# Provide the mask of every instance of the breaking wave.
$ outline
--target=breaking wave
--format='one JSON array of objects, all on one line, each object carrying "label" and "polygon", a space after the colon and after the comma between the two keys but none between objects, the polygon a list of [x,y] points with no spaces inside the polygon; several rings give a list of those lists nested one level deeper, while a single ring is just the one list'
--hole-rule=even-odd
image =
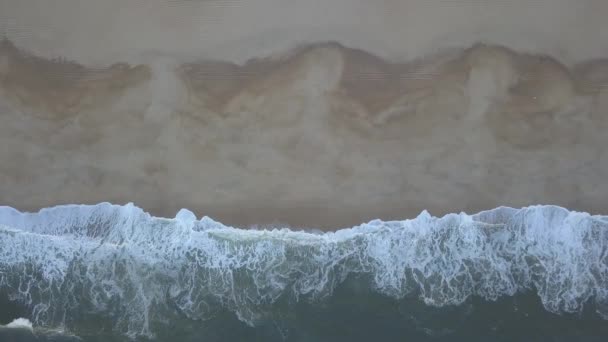
[{"label": "breaking wave", "polygon": [[352,228],[322,233],[284,229],[262,230],[241,230],[226,226],[207,217],[198,220],[192,212],[183,209],[172,219],[154,217],[132,204],[121,206],[103,203],[96,205],[70,205],[44,209],[36,213],[23,213],[9,207],[0,207],[0,295],[26,308],[30,318],[36,325],[65,327],[75,332],[86,328],[84,322],[92,317],[112,331],[132,337],[156,335],[159,326],[178,318],[204,321],[228,311],[250,326],[285,316],[296,303],[322,303],[349,279],[356,277],[367,291],[393,299],[417,298],[430,307],[458,306],[473,297],[491,301],[527,292],[535,293],[546,310],[553,313],[578,313],[590,307],[598,318],[608,319],[608,217],[570,211],[557,206],[534,206],[521,209],[502,207],[472,215],[452,214],[437,218],[424,211],[416,219],[387,222],[376,220]]}]

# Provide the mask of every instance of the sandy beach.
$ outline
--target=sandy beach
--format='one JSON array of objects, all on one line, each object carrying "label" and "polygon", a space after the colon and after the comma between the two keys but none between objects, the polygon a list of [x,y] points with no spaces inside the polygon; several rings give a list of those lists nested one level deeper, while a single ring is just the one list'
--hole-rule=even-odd
[{"label": "sandy beach", "polygon": [[[78,1],[26,1],[0,1],[0,32],[5,37],[0,48],[0,204],[28,211],[66,203],[131,202],[158,216],[173,217],[180,207],[237,226],[285,224],[296,227],[331,229],[347,227],[375,218],[388,219],[412,218],[425,209],[436,215],[460,211],[475,212],[503,205],[517,207],[535,204],[554,204],[591,213],[606,212],[608,160],[608,116],[608,26],[603,19],[608,7],[605,1],[435,1],[333,1],[317,2],[261,0],[251,1]],[[550,29],[555,22],[569,26],[567,31]]]}]

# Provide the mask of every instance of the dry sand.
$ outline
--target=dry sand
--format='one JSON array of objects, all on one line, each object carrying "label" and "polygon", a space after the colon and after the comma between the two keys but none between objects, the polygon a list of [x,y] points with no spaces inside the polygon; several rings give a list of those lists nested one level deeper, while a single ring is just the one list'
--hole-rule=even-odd
[{"label": "dry sand", "polygon": [[435,215],[464,210],[471,212],[505,205],[556,204],[579,210],[606,213],[608,161],[608,58],[608,23],[602,21],[608,11],[608,3],[600,0],[472,1],[314,1],[184,1],[74,1],[0,0],[0,27],[6,38],[0,47],[0,204],[28,210],[65,203],[132,202],[157,215],[171,216],[184,207],[227,223],[242,226],[277,223],[329,229],[353,225],[373,218],[394,219],[413,217],[425,208]]}]

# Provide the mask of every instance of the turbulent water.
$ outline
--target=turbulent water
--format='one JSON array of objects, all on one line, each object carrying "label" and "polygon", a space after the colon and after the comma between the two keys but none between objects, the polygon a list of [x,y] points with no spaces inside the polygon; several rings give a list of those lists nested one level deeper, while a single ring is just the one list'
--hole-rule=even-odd
[{"label": "turbulent water", "polygon": [[[582,213],[608,214],[608,34],[608,0],[59,0],[0,0],[0,206],[0,274],[0,342],[62,341],[110,342],[253,341],[608,341],[608,217]],[[182,207],[208,214],[200,220]]]},{"label": "turbulent water", "polygon": [[0,328],[0,341],[35,340],[39,341],[74,340],[78,336],[85,341],[139,340],[204,341],[323,341],[470,340],[567,340],[604,341],[608,334],[608,217],[570,211],[556,206],[536,206],[519,209],[503,207],[473,215],[451,214],[437,219],[426,212],[411,220],[386,222],[378,220],[336,232],[294,231],[287,229],[239,230],[205,217],[198,221],[192,212],[183,209],[172,219],[154,217],[132,204],[121,206],[105,203],[93,206],[73,205],[44,209],[37,213],[23,213],[9,207],[0,207],[0,323],[6,324],[21,316],[33,321],[34,328]]}]

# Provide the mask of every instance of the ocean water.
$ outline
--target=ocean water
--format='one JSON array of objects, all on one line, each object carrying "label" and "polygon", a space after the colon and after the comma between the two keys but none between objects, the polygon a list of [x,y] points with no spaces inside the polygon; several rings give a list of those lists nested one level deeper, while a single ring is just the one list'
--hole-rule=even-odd
[{"label": "ocean water", "polygon": [[[44,0],[0,0],[0,206],[0,342],[67,341],[103,342],[286,341],[608,341],[608,217],[584,213],[608,214],[608,42],[607,0]],[[180,207],[200,211],[204,218]]]},{"label": "ocean water", "polygon": [[554,206],[533,206],[520,209],[502,207],[472,215],[462,213],[433,218],[426,210],[414,219],[388,222],[377,220],[333,232],[280,229],[239,230],[205,217],[199,220],[189,210],[181,210],[173,219],[154,217],[132,204],[121,206],[104,203],[96,205],[71,205],[48,208],[35,213],[22,213],[10,207],[0,207],[0,325],[0,341],[439,341],[605,341],[608,337],[608,217],[581,213]]}]

